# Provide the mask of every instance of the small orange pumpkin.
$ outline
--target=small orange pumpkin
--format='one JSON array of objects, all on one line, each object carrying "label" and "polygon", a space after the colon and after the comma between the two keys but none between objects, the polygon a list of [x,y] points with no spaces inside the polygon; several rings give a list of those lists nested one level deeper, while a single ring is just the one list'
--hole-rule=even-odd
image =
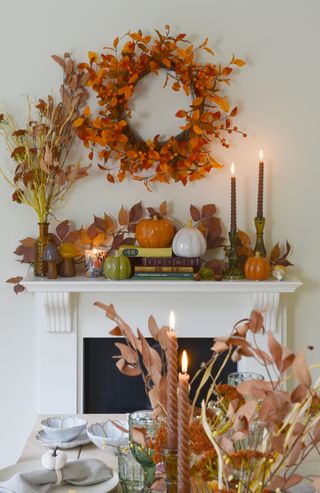
[{"label": "small orange pumpkin", "polygon": [[246,278],[252,280],[260,281],[268,279],[270,274],[270,264],[267,258],[261,257],[259,252],[256,252],[255,256],[247,259],[244,266],[244,273]]},{"label": "small orange pumpkin", "polygon": [[174,227],[170,220],[166,219],[159,219],[155,216],[151,219],[144,219],[140,221],[137,225],[135,235],[136,233],[136,238],[140,246],[150,248],[161,248],[168,247],[171,245],[174,235]]}]

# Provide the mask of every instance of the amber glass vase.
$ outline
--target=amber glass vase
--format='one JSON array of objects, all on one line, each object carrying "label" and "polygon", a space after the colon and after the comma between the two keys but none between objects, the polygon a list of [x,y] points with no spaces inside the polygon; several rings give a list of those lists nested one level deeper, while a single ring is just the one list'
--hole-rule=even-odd
[{"label": "amber glass vase", "polygon": [[44,261],[43,257],[45,248],[48,243],[48,233],[49,223],[39,223],[39,236],[36,241],[35,246],[34,269],[34,275],[38,277],[45,277],[47,273],[47,262]]}]

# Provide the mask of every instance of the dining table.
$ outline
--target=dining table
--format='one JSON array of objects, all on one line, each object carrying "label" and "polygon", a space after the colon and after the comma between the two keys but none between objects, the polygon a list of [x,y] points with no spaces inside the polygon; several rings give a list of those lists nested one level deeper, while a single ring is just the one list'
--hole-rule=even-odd
[{"label": "dining table", "polygon": [[[85,459],[94,458],[99,459],[114,470],[118,471],[118,464],[117,457],[110,447],[104,450],[100,449],[90,442],[90,443],[73,448],[64,450],[69,461],[80,459]],[[43,444],[36,440],[36,436],[41,428],[41,421],[48,417],[47,415],[38,415],[20,456],[17,462],[24,462],[40,460],[42,456],[48,449]],[[124,421],[128,418],[128,414],[77,414],[77,416],[86,419],[89,425],[96,423],[102,423],[108,420],[117,420]],[[311,462],[302,465],[301,473],[307,475],[316,475],[320,474],[320,454],[315,450],[311,458]],[[292,493],[313,493],[314,489],[308,484],[295,486],[289,491]],[[112,493],[122,493],[122,488],[119,483],[112,491]]]},{"label": "dining table", "polygon": [[[69,449],[64,449],[64,453],[67,455],[68,461],[79,459],[90,459],[94,458],[99,459],[105,463],[114,470],[118,469],[117,457],[115,453],[113,453],[111,447],[104,450],[100,449],[90,442],[90,443]],[[49,449],[36,440],[37,434],[41,428],[41,421],[48,417],[47,415],[38,415],[25,444],[21,454],[17,462],[25,462],[29,461],[40,460],[42,456]],[[86,419],[89,426],[94,423],[101,423],[110,420],[126,420],[128,415],[124,414],[78,414],[77,416]],[[112,490],[112,493],[123,493],[120,484]]]}]

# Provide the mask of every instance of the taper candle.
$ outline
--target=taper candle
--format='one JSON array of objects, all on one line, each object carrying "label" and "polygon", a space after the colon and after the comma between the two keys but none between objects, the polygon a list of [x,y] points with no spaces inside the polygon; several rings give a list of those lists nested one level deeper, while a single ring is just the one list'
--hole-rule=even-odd
[{"label": "taper candle", "polygon": [[175,316],[173,310],[170,313],[170,329],[168,332],[167,367],[167,448],[172,451],[176,451],[178,444],[178,405],[177,401],[178,379],[178,365],[177,352],[178,348],[177,337],[175,330]]},{"label": "taper candle", "polygon": [[263,152],[264,151],[260,150],[259,157],[260,157],[259,166],[258,188],[257,211],[257,218],[262,220],[263,216],[263,201],[264,181],[264,167],[263,156]]},{"label": "taper candle", "polygon": [[190,485],[190,456],[189,431],[190,413],[191,409],[189,401],[189,376],[187,372],[188,368],[188,359],[186,351],[183,351],[182,360],[182,373],[179,373],[178,411],[178,493],[190,493],[191,490]]},{"label": "taper candle", "polygon": [[236,208],[236,183],[235,170],[234,163],[232,163],[231,168],[231,219],[230,232],[234,234],[236,234],[237,230],[237,222],[236,217],[237,213]]}]

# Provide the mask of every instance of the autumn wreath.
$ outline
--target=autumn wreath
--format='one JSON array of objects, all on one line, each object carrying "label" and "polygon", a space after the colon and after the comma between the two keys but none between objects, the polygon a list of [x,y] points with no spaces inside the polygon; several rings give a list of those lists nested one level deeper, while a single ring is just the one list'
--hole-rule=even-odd
[{"label": "autumn wreath", "polygon": [[[82,114],[74,123],[79,136],[83,140],[85,147],[90,149],[89,158],[93,159],[94,151],[98,151],[99,167],[107,172],[107,179],[113,183],[116,178],[121,182],[129,175],[135,180],[143,181],[147,185],[151,182],[181,181],[184,185],[189,181],[200,179],[212,169],[222,167],[211,155],[208,145],[212,139],[216,139],[225,147],[229,147],[225,137],[225,133],[237,132],[246,135],[231,124],[231,118],[237,114],[237,108],[230,109],[227,99],[221,92],[221,86],[229,84],[234,65],[240,67],[244,65],[244,61],[233,56],[230,64],[224,67],[210,63],[201,64],[196,61],[196,55],[203,50],[213,55],[213,51],[207,46],[207,38],[197,49],[181,34],[171,37],[168,25],[164,34],[156,30],[157,38],[153,40],[150,35],[145,35],[140,31],[126,34],[121,40],[122,48],[119,50],[119,38],[114,39],[113,47],[106,47],[104,53],[89,52],[89,63],[81,63],[78,68],[88,71],[90,78],[87,84],[96,92],[100,111],[95,117],[88,105]],[[131,113],[129,102],[139,81],[149,73],[159,74],[159,70],[166,70],[166,78],[165,85],[172,81],[172,90],[177,91],[183,90],[192,100],[189,110],[181,109],[175,115],[184,120],[180,133],[162,142],[158,134],[151,140],[145,141],[130,124]],[[120,162],[119,166],[115,164],[107,166],[109,159]]]}]

